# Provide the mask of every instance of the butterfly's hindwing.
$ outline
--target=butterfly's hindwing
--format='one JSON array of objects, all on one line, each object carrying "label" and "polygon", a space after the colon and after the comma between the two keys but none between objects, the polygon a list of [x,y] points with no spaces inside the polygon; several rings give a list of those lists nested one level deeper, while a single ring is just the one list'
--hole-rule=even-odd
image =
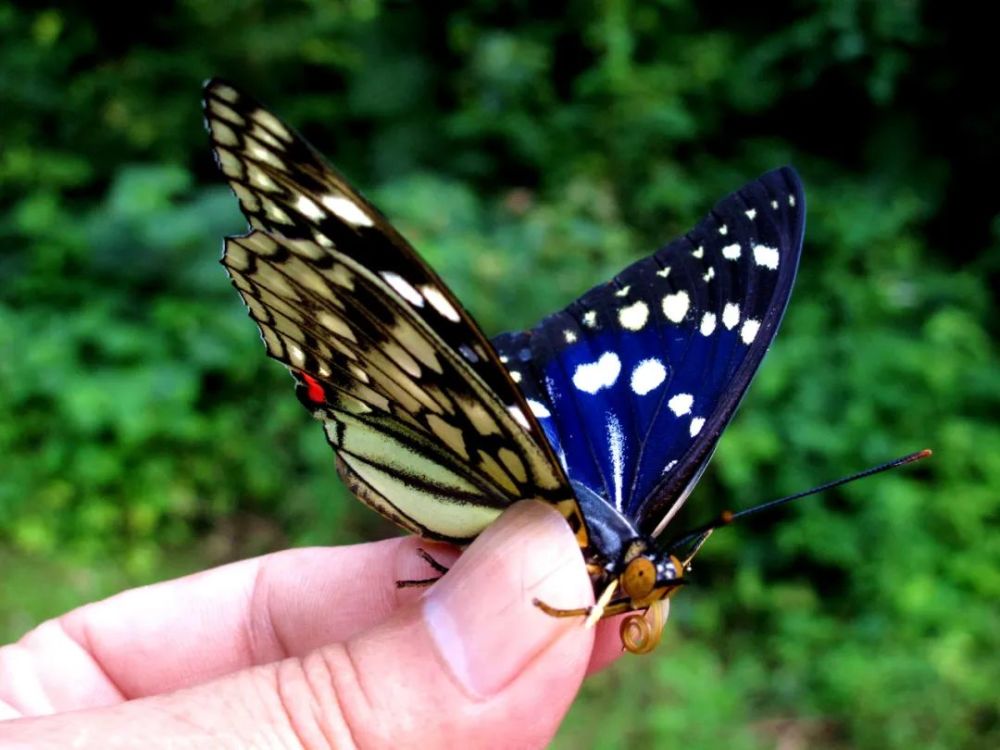
[{"label": "butterfly's hindwing", "polygon": [[613,281],[595,288],[562,311],[546,318],[528,333],[504,334],[493,341],[561,460],[570,480],[593,490],[646,534],[658,533],[681,504],[700,475],[778,328],[794,280],[804,228],[804,198],[795,171],[785,168],[767,174],[720,202],[693,231],[623,271]]},{"label": "butterfly's hindwing", "polygon": [[254,102],[223,82],[208,83],[205,106],[216,157],[253,229],[247,236],[228,238],[223,262],[261,332],[268,354],[289,367],[297,381],[299,399],[325,423],[328,438],[338,454],[338,468],[363,500],[404,527],[437,538],[467,542],[507,505],[521,498],[539,498],[558,504],[567,516],[579,515],[566,480],[540,428],[485,337],[449,291],[396,231],[297,135]]}]

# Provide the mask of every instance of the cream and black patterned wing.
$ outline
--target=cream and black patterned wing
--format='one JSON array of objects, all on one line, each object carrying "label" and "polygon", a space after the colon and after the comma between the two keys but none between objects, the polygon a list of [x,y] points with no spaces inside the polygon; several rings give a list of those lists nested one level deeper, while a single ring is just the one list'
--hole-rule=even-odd
[{"label": "cream and black patterned wing", "polygon": [[429,537],[460,542],[473,538],[506,506],[522,498],[539,498],[556,504],[576,529],[583,527],[568,483],[539,425],[486,338],[443,283],[390,224],[306,143],[272,114],[227,83],[213,80],[205,86],[205,113],[217,160],[253,229],[247,236],[228,238],[223,262],[259,327],[269,355],[286,365],[295,377],[300,401],[325,424],[327,436],[338,455],[338,470],[357,496],[399,525]]}]

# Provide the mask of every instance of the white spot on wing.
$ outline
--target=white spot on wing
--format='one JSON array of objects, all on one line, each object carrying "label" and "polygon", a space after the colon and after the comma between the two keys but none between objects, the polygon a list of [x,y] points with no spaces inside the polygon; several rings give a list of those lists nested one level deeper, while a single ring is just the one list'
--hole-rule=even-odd
[{"label": "white spot on wing", "polygon": [[616,297],[624,297],[628,295],[630,289],[630,285],[626,285],[626,286],[618,290],[614,293]]},{"label": "white spot on wing", "polygon": [[722,319],[722,321],[726,328],[731,330],[739,321],[739,305],[736,303],[727,303],[724,308]]},{"label": "white spot on wing", "polygon": [[620,511],[622,507],[622,491],[624,468],[624,454],[625,442],[620,424],[614,414],[608,412],[607,434],[612,463],[615,507]]},{"label": "white spot on wing", "polygon": [[353,226],[372,226],[374,221],[364,212],[359,205],[345,197],[329,194],[321,197],[321,204],[345,222]]},{"label": "white spot on wing", "polygon": [[724,224],[719,227],[718,231],[720,235],[727,235],[728,233],[728,226]]},{"label": "white spot on wing", "polygon": [[750,344],[756,336],[760,326],[759,322],[753,319],[748,318],[742,325],[740,333],[742,340],[744,344]]},{"label": "white spot on wing", "polygon": [[595,310],[591,310],[586,312],[583,316],[582,320],[584,325],[591,328],[595,328],[597,323],[597,315]]},{"label": "white spot on wing", "polygon": [[638,301],[631,305],[620,309],[618,315],[621,326],[627,330],[638,331],[642,329],[646,323],[649,313],[649,309],[646,303],[642,301]]},{"label": "white spot on wing", "polygon": [[634,368],[631,378],[631,389],[639,396],[645,395],[662,384],[666,377],[666,370],[663,364],[656,358],[650,358],[642,361]]},{"label": "white spot on wing", "polygon": [[759,244],[753,247],[754,258],[757,265],[773,270],[778,267],[779,259],[779,253],[777,248]]},{"label": "white spot on wing", "polygon": [[715,313],[707,312],[704,313],[701,321],[699,330],[702,335],[707,337],[713,333],[715,329],[717,320]]},{"label": "white spot on wing", "polygon": [[705,274],[703,274],[703,279],[706,283],[710,281],[715,276],[715,272],[714,267],[709,267]]},{"label": "white spot on wing", "polygon": [[755,219],[757,213],[755,208],[751,208],[745,211],[746,216],[751,220],[751,221]]},{"label": "white spot on wing", "polygon": [[667,295],[663,298],[662,308],[665,316],[673,322],[678,323],[682,321],[687,314],[690,304],[690,298],[686,291],[681,290],[673,294]]},{"label": "white spot on wing", "polygon": [[547,418],[552,415],[545,405],[538,401],[531,399],[527,399],[527,403],[533,415],[539,418]]},{"label": "white spot on wing", "polygon": [[382,276],[387,283],[402,297],[413,305],[418,307],[422,307],[424,303],[424,299],[417,290],[400,276],[393,272],[382,272]]},{"label": "white spot on wing", "polygon": [[776,210],[780,207],[777,200],[773,200],[772,199],[771,204],[772,209]]},{"label": "white spot on wing", "polygon": [[703,257],[704,253],[704,246],[700,246],[692,252],[692,256],[699,259]]},{"label": "white spot on wing", "polygon": [[595,362],[578,365],[572,379],[575,386],[580,390],[593,395],[603,388],[609,388],[616,382],[621,370],[621,363],[619,357],[614,352],[605,352]]},{"label": "white spot on wing", "polygon": [[576,334],[573,330],[567,329],[564,332],[564,339],[566,343],[572,343],[576,342],[577,338]]},{"label": "white spot on wing", "polygon": [[512,380],[516,383],[520,383],[522,380],[522,374],[518,371],[510,371],[509,373]]},{"label": "white spot on wing", "polygon": [[431,305],[444,317],[454,322],[459,322],[460,316],[458,312],[439,289],[431,285],[422,285],[421,291]]},{"label": "white spot on wing", "polygon": [[313,201],[305,195],[299,195],[296,201],[295,206],[298,211],[307,218],[313,221],[317,221],[325,217],[324,211]]},{"label": "white spot on wing", "polygon": [[788,199],[788,204],[791,208],[795,206],[795,197],[793,194],[789,194]]},{"label": "white spot on wing", "polygon": [[673,396],[668,402],[668,408],[678,417],[690,413],[693,403],[693,395],[686,393],[681,393]]},{"label": "white spot on wing", "polygon": [[508,406],[508,411],[515,420],[524,428],[529,430],[530,424],[522,411],[517,405]]},{"label": "white spot on wing", "polygon": [[701,417],[696,417],[691,420],[689,428],[689,433],[691,437],[697,436],[700,432],[705,422],[705,419]]},{"label": "white spot on wing", "polygon": [[662,278],[666,278],[670,273],[671,269],[672,268],[668,266],[656,272],[656,275]]},{"label": "white spot on wing", "polygon": [[738,242],[722,247],[722,256],[728,260],[735,260],[739,258],[741,254],[741,248]]}]

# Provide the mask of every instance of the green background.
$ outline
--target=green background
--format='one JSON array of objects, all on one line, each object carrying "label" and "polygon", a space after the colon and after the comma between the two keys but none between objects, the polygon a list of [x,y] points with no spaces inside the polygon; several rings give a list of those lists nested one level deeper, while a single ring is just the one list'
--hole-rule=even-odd
[{"label": "green background", "polygon": [[531,323],[692,225],[715,200],[768,168],[792,161],[802,173],[809,198],[807,237],[799,279],[782,332],[687,510],[689,522],[797,490],[921,447],[936,449],[929,462],[844,488],[713,538],[696,571],[700,584],[676,598],[666,642],[652,658],[631,658],[589,681],[562,728],[556,747],[831,748],[1000,747],[1000,536],[1000,442],[994,285],[1000,268],[996,92],[974,81],[996,66],[988,23],[926,1],[697,4],[693,1],[552,3],[208,2],[28,5],[0,2],[0,635],[8,641],[46,617],[116,589],[291,545],[340,543],[394,532],[342,490],[320,429],[297,405],[287,373],[265,358],[256,333],[217,263],[223,234],[244,226],[211,161],[199,114],[199,82],[212,75],[231,77],[293,122],[386,212],[452,286],[489,334]]}]

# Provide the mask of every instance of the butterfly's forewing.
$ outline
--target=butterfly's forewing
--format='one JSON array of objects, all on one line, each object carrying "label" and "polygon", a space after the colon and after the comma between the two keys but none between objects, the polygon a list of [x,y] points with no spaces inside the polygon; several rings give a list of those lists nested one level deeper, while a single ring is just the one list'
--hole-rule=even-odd
[{"label": "butterfly's forewing", "polygon": [[767,174],[720,202],[693,231],[623,271],[613,281],[594,289],[562,311],[546,318],[528,333],[504,334],[493,341],[561,459],[570,480],[592,489],[649,535],[659,533],[698,479],[774,337],[789,298],[799,258],[804,227],[804,196],[795,171],[783,168]]},{"label": "butterfly's forewing", "polygon": [[505,506],[521,498],[540,498],[557,504],[575,527],[581,526],[567,481],[542,431],[483,334],[443,283],[374,207],[367,202],[303,140],[260,105],[225,82],[211,80],[205,88],[205,113],[217,160],[254,231],[227,240],[224,263],[262,333],[269,355],[288,366],[298,382],[299,399],[324,422],[328,438],[338,454],[338,470],[360,498],[404,527],[431,537],[456,541],[471,540]]}]

